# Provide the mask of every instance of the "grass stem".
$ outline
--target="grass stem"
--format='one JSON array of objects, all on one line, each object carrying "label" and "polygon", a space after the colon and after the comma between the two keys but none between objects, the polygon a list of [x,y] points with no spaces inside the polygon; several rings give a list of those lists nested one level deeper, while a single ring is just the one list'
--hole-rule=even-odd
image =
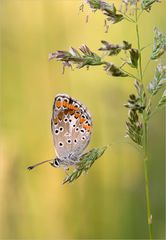
[{"label": "grass stem", "polygon": [[128,76],[134,79],[140,80],[138,77],[130,73],[122,68],[120,68],[124,73],[128,74]]},{"label": "grass stem", "polygon": [[145,184],[146,197],[147,211],[148,228],[149,230],[149,239],[153,239],[153,235],[152,222],[152,216],[151,212],[150,195],[149,184],[148,169],[148,146],[147,148],[148,144],[148,129],[147,122],[145,119],[144,124],[144,168]]},{"label": "grass stem", "polygon": [[[153,239],[152,219],[150,199],[149,180],[148,173],[148,126],[147,122],[146,111],[143,115],[143,124],[144,132],[143,137],[144,139],[143,144],[144,162],[144,167],[145,185],[146,200],[147,210],[147,220],[149,232],[149,239]],[[140,42],[139,29],[138,20],[142,12],[139,16],[138,13],[137,4],[136,6],[135,18],[136,30],[137,43],[139,54],[139,66],[138,66],[141,83],[143,84],[143,76],[142,65],[141,46]],[[144,73],[149,63],[149,61],[146,67],[145,65]]]},{"label": "grass stem", "polygon": [[145,66],[144,70],[143,71],[143,78],[145,73],[147,69],[147,68],[149,65],[151,61],[151,59],[149,59]]},{"label": "grass stem", "polygon": [[137,12],[137,8],[136,10],[136,30],[137,42],[139,54],[139,72],[141,81],[141,83],[143,78],[142,67],[142,61],[141,50],[140,41],[139,32],[138,21]]}]

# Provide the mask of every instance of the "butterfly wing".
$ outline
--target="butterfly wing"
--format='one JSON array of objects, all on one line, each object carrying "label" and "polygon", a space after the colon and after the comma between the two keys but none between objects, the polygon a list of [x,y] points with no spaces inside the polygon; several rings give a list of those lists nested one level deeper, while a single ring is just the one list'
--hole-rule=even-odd
[{"label": "butterfly wing", "polygon": [[79,102],[75,99],[68,96],[64,94],[58,94],[55,98],[53,108],[53,112],[51,122],[53,136],[54,144],[56,152],[58,158],[68,161],[69,162],[73,160],[78,160],[81,155],[88,144],[90,140],[91,133],[92,127],[92,122],[91,117],[86,108]]}]

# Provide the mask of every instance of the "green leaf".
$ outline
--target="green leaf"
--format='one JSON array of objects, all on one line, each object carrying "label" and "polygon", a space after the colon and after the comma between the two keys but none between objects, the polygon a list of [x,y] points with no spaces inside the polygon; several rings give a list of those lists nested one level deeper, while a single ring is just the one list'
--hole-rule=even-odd
[{"label": "green leaf", "polygon": [[85,66],[92,66],[99,65],[103,64],[101,57],[99,56],[95,53],[90,50],[86,45],[82,45],[79,50],[83,53],[82,54],[77,51],[76,49],[72,48],[71,47],[69,51],[58,51],[49,54],[49,60],[51,60],[55,59],[62,62],[66,68],[66,66],[68,67],[76,64],[77,68],[81,68]]},{"label": "green leaf", "polygon": [[129,110],[132,110],[136,112],[138,111],[138,113],[143,113],[143,112],[146,107],[146,96],[144,91],[143,84],[142,84],[138,81],[136,79],[135,83],[135,87],[137,92],[137,96],[134,95],[136,94],[130,94],[129,97],[127,104],[124,104],[125,107],[129,108]]},{"label": "green leaf", "polygon": [[158,90],[166,83],[166,66],[164,66],[160,64],[156,67],[156,69],[154,79],[149,83],[148,87],[148,91],[153,95],[157,94]]},{"label": "green leaf", "polygon": [[117,55],[119,54],[121,50],[121,46],[118,44],[113,44],[103,40],[100,42],[104,45],[100,48],[98,49],[101,51],[103,51],[108,53],[108,56]]},{"label": "green leaf", "polygon": [[109,4],[106,2],[99,0],[86,0],[86,3],[89,4],[90,7],[93,11],[100,10],[104,13],[103,14],[107,16],[108,18],[106,19],[114,24],[119,22],[124,19],[123,15],[121,14],[117,14],[117,11],[114,5],[115,4]]},{"label": "green leaf", "polygon": [[143,125],[140,119],[141,119],[140,115],[142,115],[146,107],[146,93],[145,95],[143,84],[136,80],[135,83],[135,87],[137,92],[137,96],[133,94],[130,94],[129,97],[127,104],[124,104],[124,106],[128,108],[128,121],[126,122],[127,136],[129,136],[132,141],[141,146],[143,145]]},{"label": "green leaf", "polygon": [[142,113],[145,108],[145,106],[146,105],[142,104],[142,100],[137,96],[137,98],[134,94],[130,94],[132,95],[129,95],[129,98],[127,103],[123,105],[126,107],[130,109],[130,110],[139,111],[139,113]]},{"label": "green leaf", "polygon": [[131,49],[132,46],[133,45],[128,42],[124,40],[122,46],[123,51],[124,50],[128,50]]},{"label": "green leaf", "polygon": [[143,145],[143,127],[141,121],[139,120],[139,116],[136,110],[132,109],[130,109],[128,113],[128,121],[126,123],[126,132],[127,136],[129,136],[132,141],[141,146]]},{"label": "green leaf", "polygon": [[153,60],[158,59],[159,57],[163,55],[166,50],[166,34],[162,33],[157,29],[159,28],[155,28],[154,31],[154,41],[153,48],[151,56],[152,61]]},{"label": "green leaf", "polygon": [[130,94],[129,97],[128,102],[123,105],[131,110],[137,111],[139,111],[137,112],[142,113],[146,107],[146,96],[144,90],[143,84],[136,80],[134,85],[135,85],[136,90],[137,92],[137,96],[134,95],[136,94]]},{"label": "green leaf", "polygon": [[150,11],[151,9],[152,4],[156,3],[154,2],[159,2],[159,0],[142,0],[141,5],[143,10],[145,10]]},{"label": "green leaf", "polygon": [[81,68],[85,66],[92,66],[99,65],[103,64],[100,56],[99,56],[95,53],[90,50],[86,45],[82,45],[80,48],[80,49],[83,54],[82,59],[83,57],[83,62],[78,65],[78,68]]},{"label": "green leaf", "polygon": [[104,70],[110,75],[116,77],[126,77],[129,75],[125,73],[120,69],[120,68],[111,63],[105,63]]},{"label": "green leaf", "polygon": [[114,4],[110,4],[106,3],[103,2],[102,6],[102,10],[106,16],[108,16],[107,20],[110,21],[114,24],[119,22],[124,19],[123,15],[121,14],[117,14],[116,12],[116,8]]},{"label": "green leaf", "polygon": [[157,107],[159,108],[164,106],[166,103],[166,91],[165,89],[160,100]]},{"label": "green leaf", "polygon": [[66,182],[70,183],[79,178],[81,174],[88,171],[97,159],[101,157],[109,146],[103,146],[105,147],[98,148],[94,148],[88,152],[82,155],[82,156],[79,163],[77,163],[76,167],[73,172],[66,176],[66,177],[63,182],[63,184],[68,183]]},{"label": "green leaf", "polygon": [[91,9],[96,10],[101,8],[101,1],[99,0],[87,0],[86,2],[88,3]]},{"label": "green leaf", "polygon": [[109,55],[107,56],[118,55],[121,51],[122,50],[126,50],[124,51],[131,49],[131,44],[126,41],[122,41],[124,42],[121,44],[113,44],[104,40],[101,41],[101,42],[103,46],[100,48],[99,49],[100,51],[104,51],[105,52]]},{"label": "green leaf", "polygon": [[128,63],[131,67],[135,68],[139,67],[138,66],[139,53],[137,49],[132,49],[129,51],[130,55],[130,61]]}]

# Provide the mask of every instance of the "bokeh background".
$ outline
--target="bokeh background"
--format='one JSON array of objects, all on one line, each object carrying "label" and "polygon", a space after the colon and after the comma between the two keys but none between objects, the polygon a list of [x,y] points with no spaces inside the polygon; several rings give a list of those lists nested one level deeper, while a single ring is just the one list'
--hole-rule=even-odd
[{"label": "bokeh background", "polygon": [[[134,43],[136,39],[132,24],[124,21],[111,26],[108,33],[104,33],[104,17],[99,13],[92,13],[86,8],[83,14],[78,11],[81,1],[77,0],[56,0],[52,1],[32,0],[1,0],[1,119],[1,134],[0,141],[1,149],[0,182],[0,239],[85,239],[89,238],[108,239],[146,239],[148,235],[148,229],[146,221],[146,209],[143,168],[143,161],[137,150],[130,145],[123,143],[125,131],[125,122],[127,118],[127,110],[122,106],[127,100],[129,93],[135,92],[133,85],[133,80],[126,78],[113,78],[109,76],[99,67],[72,71],[68,69],[62,75],[62,65],[56,61],[48,62],[48,53],[57,50],[68,50],[70,46],[77,48],[83,43],[88,45],[94,51],[100,47],[100,40],[104,39],[118,44],[124,40]],[[87,106],[92,115],[94,124],[93,134],[89,149],[95,146],[101,146],[111,143],[116,143],[96,162],[87,175],[70,185],[61,185],[65,174],[62,169],[55,169],[46,164],[30,172],[26,170],[27,166],[46,159],[54,158],[55,154],[50,127],[50,122],[53,100],[56,93],[66,93],[78,99]],[[149,164],[151,199],[155,237],[159,239],[165,239],[165,192],[164,177],[165,173],[164,156],[164,134],[164,110],[154,116],[149,125],[149,149],[150,159]],[[155,4],[151,12],[143,15],[140,21],[142,46],[152,42],[154,26],[158,26],[160,30],[164,30],[166,4],[163,0],[161,4]],[[150,65],[144,80],[149,82],[153,77],[155,62]],[[151,51],[151,47],[144,50],[143,64],[145,64]],[[89,22],[84,21],[89,13]],[[110,60],[118,63],[115,57]]]}]

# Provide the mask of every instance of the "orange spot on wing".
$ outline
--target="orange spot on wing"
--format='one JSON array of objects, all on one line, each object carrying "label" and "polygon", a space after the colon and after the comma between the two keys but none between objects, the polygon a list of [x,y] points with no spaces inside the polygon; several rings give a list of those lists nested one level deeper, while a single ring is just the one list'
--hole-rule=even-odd
[{"label": "orange spot on wing", "polygon": [[73,110],[69,110],[69,114],[72,115],[76,112]]},{"label": "orange spot on wing", "polygon": [[74,106],[74,110],[76,111],[80,108]]},{"label": "orange spot on wing", "polygon": [[91,129],[91,126],[87,125],[83,125],[83,128],[87,130],[88,131],[92,130]]},{"label": "orange spot on wing", "polygon": [[69,112],[69,110],[67,108],[65,111],[64,109],[64,113],[66,116]]},{"label": "orange spot on wing", "polygon": [[55,104],[56,107],[60,108],[62,106],[62,102],[60,101],[56,101]]},{"label": "orange spot on wing", "polygon": [[76,107],[72,104],[68,104],[68,108],[72,110],[76,110],[74,111],[78,110],[78,107]]},{"label": "orange spot on wing", "polygon": [[68,107],[69,104],[65,101],[63,101],[63,105],[64,107]]},{"label": "orange spot on wing", "polygon": [[84,118],[80,118],[80,123],[82,123],[87,119]]},{"label": "orange spot on wing", "polygon": [[62,120],[63,116],[63,113],[61,111],[58,115],[58,119],[61,120]]},{"label": "orange spot on wing", "polygon": [[72,110],[74,110],[74,105],[70,104],[68,104],[68,108]]},{"label": "orange spot on wing", "polygon": [[54,118],[54,124],[57,124],[58,122],[58,118]]},{"label": "orange spot on wing", "polygon": [[79,113],[75,113],[74,117],[75,115],[75,119],[76,118],[80,117],[81,114]]}]

